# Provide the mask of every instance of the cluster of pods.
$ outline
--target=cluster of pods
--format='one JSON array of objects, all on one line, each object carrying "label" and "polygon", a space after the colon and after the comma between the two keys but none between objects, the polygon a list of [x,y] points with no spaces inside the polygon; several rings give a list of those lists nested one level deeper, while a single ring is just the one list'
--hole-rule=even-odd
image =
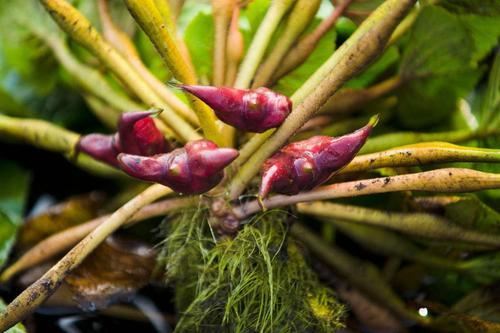
[{"label": "cluster of pods", "polygon": [[[184,147],[173,150],[156,126],[152,117],[159,111],[141,111],[124,113],[118,121],[118,132],[110,135],[96,134],[85,135],[79,141],[78,150],[112,166],[119,168],[131,176],[142,180],[159,183],[169,187],[178,193],[189,194],[199,194],[207,192],[218,184],[223,178],[224,169],[238,156],[238,151],[231,148],[220,148],[211,140],[199,140],[187,143]],[[262,167],[262,179],[258,196],[265,197],[271,192],[291,195],[305,190],[309,190],[327,181],[332,175],[350,162],[365,142],[376,122],[373,120],[364,127],[350,134],[336,138],[325,136],[317,136],[287,145],[265,161]],[[286,96],[265,88],[247,90],[224,87],[177,85],[181,89],[195,96],[211,107],[220,120],[242,131],[261,133],[269,129],[280,126],[292,110],[292,102]]]}]

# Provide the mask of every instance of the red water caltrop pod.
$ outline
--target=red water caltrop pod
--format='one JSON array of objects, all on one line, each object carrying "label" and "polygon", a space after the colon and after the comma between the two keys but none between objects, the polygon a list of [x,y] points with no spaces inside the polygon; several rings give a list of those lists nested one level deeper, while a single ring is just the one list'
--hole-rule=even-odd
[{"label": "red water caltrop pod", "polygon": [[242,131],[255,132],[260,133],[272,128],[280,126],[292,110],[292,102],[288,97],[263,87],[252,90],[247,90],[224,87],[203,86],[191,85],[177,85],[182,89],[199,98],[213,109],[217,117],[224,122]]},{"label": "red water caltrop pod", "polygon": [[120,152],[132,154],[147,156],[168,152],[170,150],[170,146],[156,126],[151,116],[157,114],[159,111],[139,111],[137,112],[130,112],[122,114],[118,122],[118,133],[109,135],[97,134],[91,134],[83,136],[78,143],[77,149],[91,156],[96,159],[118,168],[118,162],[116,158]]},{"label": "red water caltrop pod", "polygon": [[223,169],[233,161],[238,155],[238,151],[231,148],[219,148],[214,142],[207,140],[197,140],[186,144],[183,148],[178,148],[167,154],[160,154],[148,157],[126,154],[123,153],[117,156],[121,169],[131,176],[142,180],[154,182],[162,184],[171,188],[178,193],[189,194],[200,194],[206,192],[216,186],[223,178]]},{"label": "red water caltrop pod", "polygon": [[352,133],[340,137],[316,136],[309,139],[289,144],[265,161],[262,167],[262,178],[258,196],[264,198],[271,192],[292,195],[302,191],[310,190],[328,180],[332,175],[350,162],[361,148],[378,120],[377,116],[372,118],[366,126]]}]

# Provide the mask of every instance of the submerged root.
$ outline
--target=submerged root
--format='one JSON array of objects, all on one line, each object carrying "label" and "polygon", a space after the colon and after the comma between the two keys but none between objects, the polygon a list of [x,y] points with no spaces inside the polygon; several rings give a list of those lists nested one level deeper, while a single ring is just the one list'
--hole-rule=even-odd
[{"label": "submerged root", "polygon": [[288,222],[289,216],[286,212],[274,210],[259,214],[250,220],[234,239],[216,239],[210,229],[208,222],[208,210],[199,208],[184,211],[177,216],[174,223],[170,223],[162,258],[167,264],[167,281],[175,286],[176,294],[176,304],[181,315],[175,332],[329,332],[341,326],[340,319],[344,309],[336,300],[332,291],[321,285],[314,273],[308,267],[293,240],[288,238]]}]

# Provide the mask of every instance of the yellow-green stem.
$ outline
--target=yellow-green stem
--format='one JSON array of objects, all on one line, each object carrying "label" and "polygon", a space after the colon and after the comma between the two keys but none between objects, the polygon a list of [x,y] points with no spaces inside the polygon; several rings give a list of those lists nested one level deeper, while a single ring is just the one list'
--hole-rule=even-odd
[{"label": "yellow-green stem", "polygon": [[39,148],[62,154],[69,160],[81,168],[101,176],[112,177],[122,176],[123,174],[113,168],[95,160],[84,154],[79,154],[75,160],[75,147],[81,135],[65,129],[46,121],[34,119],[24,119],[6,116],[0,113],[0,137],[7,139],[32,145]]},{"label": "yellow-green stem", "polygon": [[331,14],[316,27],[314,31],[300,39],[296,45],[289,51],[283,59],[279,67],[275,73],[272,73],[272,82],[276,82],[282,77],[301,65],[309,56],[314,50],[319,41],[334,25],[342,14],[352,1],[353,0],[344,0],[334,8]]},{"label": "yellow-green stem", "polygon": [[214,86],[224,86],[226,64],[226,45],[228,32],[228,28],[234,6],[236,5],[236,0],[212,0],[212,11],[214,22],[214,41],[213,64],[213,75],[212,82]]},{"label": "yellow-green stem", "polygon": [[87,104],[96,116],[107,128],[112,130],[116,129],[117,125],[121,112],[115,109],[98,98],[92,95],[88,94],[84,94],[84,98]]},{"label": "yellow-green stem", "polygon": [[103,75],[99,71],[81,63],[71,52],[65,43],[61,38],[54,37],[45,40],[52,50],[57,60],[71,76],[79,86],[89,93],[101,99],[111,106],[123,112],[142,109],[143,107],[126,96],[118,92],[111,86]]},{"label": "yellow-green stem", "polygon": [[343,84],[363,69],[382,52],[390,35],[400,21],[411,8],[416,0],[387,0],[372,13],[355,32],[303,85],[291,98],[295,106],[292,112],[281,126],[275,132],[271,130],[255,136],[251,139],[258,142],[265,141],[240,169],[232,181],[229,188],[229,199],[236,199],[244,190],[246,186],[252,178],[260,170],[255,166],[259,166],[288,140]]},{"label": "yellow-green stem", "polygon": [[235,88],[245,89],[249,88],[250,84],[267,48],[273,34],[281,20],[295,0],[273,0],[266,14],[257,30],[240,67],[235,83]]},{"label": "yellow-green stem", "polygon": [[[118,27],[113,21],[109,11],[108,0],[98,0],[98,6],[104,32],[104,36],[108,42],[112,44],[129,62],[143,79],[148,83],[151,88],[172,110],[195,126],[199,125],[198,120],[194,112],[173,93],[168,89],[166,85],[157,78],[145,65],[141,59],[137,50],[134,44],[128,35],[118,28]],[[165,0],[158,0],[158,2],[165,2]]]},{"label": "yellow-green stem", "polygon": [[73,270],[98,246],[111,234],[135,214],[141,208],[163,196],[171,192],[170,188],[157,184],[151,186],[143,192],[128,202],[114,213],[80,242],[59,261],[51,269],[14,299],[4,310],[0,315],[0,331],[4,331],[23,319],[32,312],[50,296],[58,287],[66,276]]},{"label": "yellow-green stem", "polygon": [[[186,62],[178,46],[175,35],[168,29],[164,23],[160,13],[155,5],[154,0],[124,0],[130,12],[142,29],[149,37],[156,49],[175,78],[185,84],[193,85],[197,83],[195,75],[191,68]],[[199,99],[189,96],[191,102],[206,138],[212,140],[218,144],[224,146],[226,144],[217,127],[215,115],[211,109]]]},{"label": "yellow-green stem", "polygon": [[313,19],[315,14],[318,9],[321,2],[320,0],[297,0],[292,10],[287,19],[285,27],[283,32],[265,60],[259,68],[252,85],[253,88],[264,86],[266,86],[272,76],[278,67],[281,67],[281,63],[283,58],[287,53],[292,45],[300,34],[304,31]]},{"label": "yellow-green stem", "polygon": [[500,188],[500,174],[487,173],[469,169],[457,168],[445,168],[435,170],[410,174],[353,181],[321,186],[311,191],[289,196],[283,195],[275,195],[264,200],[260,203],[256,200],[245,203],[239,206],[234,207],[233,212],[236,217],[242,219],[261,210],[261,205],[269,209],[291,205],[304,202],[367,195],[372,194],[416,190],[421,191],[451,193],[458,192],[469,192],[490,189],[496,189]]},{"label": "yellow-green stem", "polygon": [[481,162],[500,163],[500,150],[496,149],[489,149],[461,146],[456,145],[445,142],[426,142],[394,148],[386,151],[358,156],[353,159],[340,173],[356,172],[387,167],[403,167],[418,166],[428,164],[458,162]]},{"label": "yellow-green stem", "polygon": [[456,241],[480,245],[496,247],[500,247],[500,236],[498,235],[477,232],[473,230],[468,230],[450,223],[449,221],[438,216],[424,213],[401,213],[333,203],[329,202],[313,202],[311,203],[301,203],[297,205],[298,211],[302,213],[329,219],[337,219],[357,223],[385,228],[409,235],[445,241]]},{"label": "yellow-green stem", "polygon": [[188,124],[176,114],[160,99],[143,79],[121,55],[111,45],[106,42],[98,32],[84,16],[75,8],[65,0],[40,0],[56,22],[68,35],[91,52],[112,72],[113,72],[128,89],[136,94],[143,102],[149,106],[162,108],[164,111],[160,116],[162,120],[166,122],[172,130],[174,130],[183,141],[189,141],[199,139],[200,135]]},{"label": "yellow-green stem", "polygon": [[398,88],[404,83],[401,77],[396,76],[378,83],[368,88],[356,89],[341,89],[328,100],[320,109],[317,113],[327,113],[334,114],[354,112],[361,109],[368,104],[395,91]]},{"label": "yellow-green stem", "polygon": [[391,133],[369,138],[366,143],[361,149],[360,153],[363,154],[382,151],[398,146],[408,145],[423,142],[440,141],[452,143],[458,143],[480,138],[484,138],[500,134],[499,129],[487,129],[475,131],[465,129],[452,131],[427,133],[423,132],[401,132]]}]

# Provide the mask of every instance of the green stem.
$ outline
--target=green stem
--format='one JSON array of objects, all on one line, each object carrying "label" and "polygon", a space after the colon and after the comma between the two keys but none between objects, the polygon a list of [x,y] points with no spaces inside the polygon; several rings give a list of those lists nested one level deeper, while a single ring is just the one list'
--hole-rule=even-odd
[{"label": "green stem", "polygon": [[266,86],[269,81],[276,70],[280,66],[281,61],[297,38],[307,27],[314,18],[315,13],[318,9],[321,2],[320,0],[297,0],[293,8],[286,21],[286,24],[283,32],[265,60],[260,67],[256,75],[251,88]]},{"label": "green stem", "polygon": [[272,36],[281,20],[295,0],[273,0],[267,12],[255,34],[241,65],[234,85],[236,88],[245,89],[249,87],[256,71],[264,55]]},{"label": "green stem", "polygon": [[93,95],[88,94],[84,94],[84,97],[87,104],[96,116],[108,129],[115,130],[117,126],[118,121],[121,114],[120,112]]},{"label": "green stem", "polygon": [[230,22],[233,9],[236,4],[236,0],[212,0],[212,11],[214,22],[214,42],[213,65],[213,77],[212,82],[214,86],[224,86],[226,64],[226,46],[229,22]]},{"label": "green stem", "polygon": [[447,270],[462,271],[461,262],[444,257],[438,256],[423,250],[414,244],[408,239],[393,232],[369,225],[354,223],[345,220],[325,218],[320,219],[327,225],[333,226],[356,241],[360,245],[369,250],[383,255],[400,257],[405,259],[410,260],[429,266]]},{"label": "green stem", "polygon": [[445,168],[424,172],[410,174],[346,182],[322,186],[312,191],[299,193],[300,194],[290,196],[282,195],[276,195],[266,199],[261,203],[256,200],[248,202],[233,208],[233,213],[237,218],[242,219],[261,210],[261,204],[268,209],[273,208],[286,206],[304,202],[357,196],[382,193],[416,190],[422,191],[452,193],[457,192],[468,192],[489,189],[496,189],[500,188],[500,174],[487,173],[469,169],[453,168]]},{"label": "green stem", "polygon": [[339,114],[340,113],[344,114],[359,110],[374,101],[391,93],[400,87],[404,83],[401,77],[396,76],[385,80],[370,87],[361,89],[343,89],[331,97],[321,108],[318,112],[319,113]]},{"label": "green stem", "polygon": [[82,14],[65,0],[40,0],[56,22],[68,35],[95,55],[110,71],[114,73],[127,88],[134,93],[146,104],[151,107],[157,107],[164,110],[160,116],[162,120],[166,122],[172,130],[174,130],[182,140],[187,141],[195,140],[201,138],[199,134],[188,124],[180,117],[175,113],[154,93],[149,86],[124,58],[109,44],[105,41],[99,33]]},{"label": "green stem", "polygon": [[317,44],[324,35],[334,26],[338,19],[350,4],[353,0],[344,0],[334,8],[330,15],[317,26],[314,31],[300,39],[297,44],[289,51],[283,59],[279,67],[275,73],[273,73],[272,82],[277,82],[279,79],[295,69],[305,62],[310,55],[315,49]]},{"label": "green stem", "polygon": [[376,266],[370,263],[350,255],[340,248],[326,243],[319,237],[299,223],[295,223],[291,229],[291,234],[300,241],[304,243],[311,252],[331,267],[347,278],[349,282],[357,288],[361,290],[380,305],[389,309],[400,318],[415,321],[424,324],[428,321],[424,318],[419,316],[413,310],[407,309],[404,303],[394,291],[389,286]]},{"label": "green stem", "polygon": [[[383,50],[390,35],[398,23],[413,5],[415,0],[388,0],[378,7],[363,23],[356,31],[303,85],[291,98],[295,106],[292,112],[285,121],[275,132],[271,130],[256,136],[251,140],[260,141],[267,140],[248,160],[241,168],[233,179],[229,189],[229,199],[236,199],[244,190],[246,186],[255,174],[259,172],[259,166],[291,137],[341,86],[375,59]],[[271,134],[271,138],[267,139]]]},{"label": "green stem", "polygon": [[58,287],[66,276],[73,270],[98,246],[111,234],[135,214],[141,208],[163,196],[171,192],[170,188],[157,184],[151,186],[143,192],[128,202],[114,213],[80,242],[46,273],[14,299],[4,310],[0,315],[0,331],[5,331],[12,326],[23,319],[32,312],[50,296]]},{"label": "green stem", "polygon": [[123,112],[143,109],[144,107],[136,103],[126,96],[117,92],[108,82],[104,76],[97,70],[85,65],[76,59],[62,39],[55,37],[45,39],[47,43],[52,50],[56,58],[59,62],[75,81],[82,88],[87,92],[97,97],[119,111]]},{"label": "green stem", "polygon": [[356,172],[387,167],[404,167],[417,166],[434,163],[467,162],[479,162],[500,163],[500,150],[496,149],[487,149],[453,145],[445,142],[426,142],[422,143],[400,147],[381,152],[357,156],[340,173]]},{"label": "green stem", "polygon": [[500,247],[500,236],[491,234],[481,233],[463,228],[452,224],[447,220],[439,216],[423,213],[400,213],[340,204],[321,202],[313,202],[311,203],[302,203],[297,206],[299,212],[305,214],[325,218],[328,223],[332,219],[336,219],[340,220],[385,228],[413,236],[422,237],[446,241],[456,241],[474,244],[496,247]]},{"label": "green stem", "polygon": [[9,139],[29,144],[39,148],[62,154],[69,160],[82,168],[99,175],[110,177],[115,177],[122,174],[118,171],[104,164],[91,159],[88,155],[83,154],[79,154],[76,160],[74,157],[76,145],[80,137],[80,135],[55,125],[46,121],[34,119],[21,119],[7,116],[0,114],[0,136]]},{"label": "green stem", "polygon": [[[111,44],[123,55],[137,72],[157,95],[174,111],[193,125],[198,126],[198,120],[194,112],[173,93],[168,89],[166,85],[154,76],[148,68],[144,64],[140,57],[138,52],[133,42],[127,34],[120,30],[113,20],[109,11],[108,0],[98,0],[98,6],[105,38]],[[156,0],[157,4],[163,4],[167,0]],[[164,13],[166,16],[168,13]]]},{"label": "green stem", "polygon": [[363,154],[382,151],[398,146],[408,145],[423,142],[442,141],[452,143],[457,143],[469,141],[474,139],[485,138],[490,136],[499,135],[500,131],[497,129],[474,131],[467,129],[459,130],[444,132],[426,133],[420,132],[399,132],[382,135],[371,138],[369,138],[359,153]]},{"label": "green stem", "polygon": [[[169,69],[177,80],[190,85],[197,84],[196,76],[186,61],[182,54],[177,42],[176,36],[163,24],[163,20],[153,0],[124,0],[124,1],[130,12],[142,29],[148,36]],[[205,136],[207,138],[222,146],[227,144],[217,128],[215,115],[211,109],[199,99],[189,96],[191,102]]]}]

